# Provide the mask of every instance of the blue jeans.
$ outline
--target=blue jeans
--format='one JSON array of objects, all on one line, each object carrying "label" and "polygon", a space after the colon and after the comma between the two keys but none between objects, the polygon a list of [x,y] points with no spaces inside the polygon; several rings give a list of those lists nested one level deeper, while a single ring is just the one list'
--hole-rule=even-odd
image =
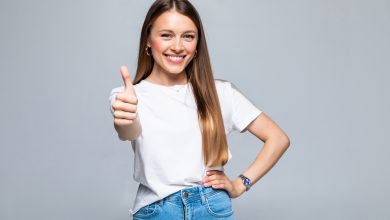
[{"label": "blue jeans", "polygon": [[160,200],[143,207],[132,216],[134,220],[148,219],[152,220],[206,220],[210,219],[227,220],[235,220],[231,199],[225,189],[215,189],[211,187],[205,187],[200,185],[197,186],[186,188],[176,192]]}]

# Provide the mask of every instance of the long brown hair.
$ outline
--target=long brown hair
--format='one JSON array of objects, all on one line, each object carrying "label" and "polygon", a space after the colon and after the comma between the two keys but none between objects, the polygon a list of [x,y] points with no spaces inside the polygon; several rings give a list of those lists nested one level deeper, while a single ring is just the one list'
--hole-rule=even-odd
[{"label": "long brown hair", "polygon": [[134,84],[138,83],[142,80],[147,78],[151,74],[154,63],[153,57],[146,54],[147,40],[150,34],[152,25],[161,14],[169,10],[174,9],[178,12],[190,18],[194,23],[198,30],[197,54],[187,66],[185,70],[188,81],[191,84],[197,106],[198,117],[202,134],[203,158],[206,166],[212,167],[216,166],[225,165],[228,160],[228,148],[221,110],[213,75],[203,27],[199,14],[191,3],[186,0],[156,0],[147,13],[141,32],[138,59],[138,64]]}]

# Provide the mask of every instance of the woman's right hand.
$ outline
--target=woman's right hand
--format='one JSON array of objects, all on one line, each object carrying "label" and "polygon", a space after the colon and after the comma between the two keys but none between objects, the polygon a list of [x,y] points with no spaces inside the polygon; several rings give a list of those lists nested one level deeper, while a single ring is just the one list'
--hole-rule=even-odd
[{"label": "woman's right hand", "polygon": [[126,66],[121,66],[120,70],[124,83],[124,91],[117,94],[115,100],[112,105],[112,107],[114,110],[114,124],[121,127],[124,126],[128,126],[132,124],[137,117],[137,106],[138,100],[131,80],[130,75]]}]

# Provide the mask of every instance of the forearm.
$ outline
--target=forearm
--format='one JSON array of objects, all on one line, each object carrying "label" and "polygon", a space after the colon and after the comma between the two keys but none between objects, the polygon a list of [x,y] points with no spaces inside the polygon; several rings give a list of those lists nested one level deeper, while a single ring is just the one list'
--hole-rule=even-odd
[{"label": "forearm", "polygon": [[129,125],[122,125],[120,126],[114,123],[115,130],[117,131],[119,139],[124,140],[122,141],[129,140],[134,140],[140,135],[142,130],[138,115],[137,115],[136,119],[134,119],[133,123]]},{"label": "forearm", "polygon": [[[285,134],[278,137],[270,138],[264,142],[264,146],[262,148],[254,161],[243,174],[243,175],[247,177],[251,180],[252,186],[261,179],[277,162],[288,148],[290,143],[288,138]],[[238,177],[235,181],[237,188],[241,191],[240,194],[244,192],[246,188],[242,183],[242,179]]]}]

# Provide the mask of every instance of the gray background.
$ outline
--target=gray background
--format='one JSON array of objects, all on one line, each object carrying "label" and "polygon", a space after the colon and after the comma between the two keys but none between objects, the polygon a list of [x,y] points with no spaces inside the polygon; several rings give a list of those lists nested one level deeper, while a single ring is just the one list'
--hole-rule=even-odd
[{"label": "gray background", "polygon": [[[288,134],[292,145],[277,165],[247,193],[232,201],[237,219],[318,219],[390,219],[389,145],[387,141],[390,119],[389,91],[390,55],[390,1],[350,1],[346,0],[330,1],[305,0],[297,1],[272,1],[194,0],[205,26],[215,77],[230,80],[260,108],[269,114]],[[97,0],[55,1],[0,0],[0,99],[0,220],[29,219],[79,220],[84,219],[104,220],[109,219],[121,220],[128,219],[128,209],[132,205],[137,186],[133,179],[133,155],[129,143],[121,142],[117,137],[109,111],[108,96],[112,88],[123,85],[118,68],[125,63],[134,74],[141,25],[151,1]],[[236,133],[228,137],[233,156],[225,171],[232,179],[248,167],[263,144],[249,133],[241,134]]]}]

